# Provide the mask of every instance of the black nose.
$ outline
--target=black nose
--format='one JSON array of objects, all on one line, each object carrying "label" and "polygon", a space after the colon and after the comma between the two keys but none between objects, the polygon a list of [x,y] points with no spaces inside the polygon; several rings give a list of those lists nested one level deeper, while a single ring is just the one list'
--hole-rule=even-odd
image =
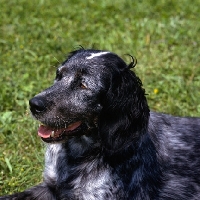
[{"label": "black nose", "polygon": [[45,111],[46,107],[44,102],[46,102],[40,97],[35,97],[29,100],[30,109],[33,114],[37,114],[42,112]]}]

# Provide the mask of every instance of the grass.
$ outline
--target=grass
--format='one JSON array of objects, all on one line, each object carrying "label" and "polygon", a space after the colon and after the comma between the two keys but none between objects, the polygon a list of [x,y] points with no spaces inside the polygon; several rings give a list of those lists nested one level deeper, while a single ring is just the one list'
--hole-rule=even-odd
[{"label": "grass", "polygon": [[137,58],[138,64],[135,70],[143,82],[151,109],[181,116],[200,116],[200,36],[200,23],[199,0],[190,1],[186,0],[151,0],[147,1],[143,0],[134,1],[130,0],[118,0],[114,1],[108,0],[101,1],[88,0],[84,1],[78,0],[35,0],[31,1],[21,0],[17,1],[13,0],[1,0],[0,25],[0,79],[1,83],[0,94],[0,195],[21,191],[40,182],[42,177],[44,147],[37,135],[37,123],[30,117],[27,100],[51,84],[55,73],[55,68],[65,58],[67,53],[80,45],[86,48],[94,48],[110,50],[115,52],[124,58],[128,63],[131,59],[124,54],[131,54]]}]

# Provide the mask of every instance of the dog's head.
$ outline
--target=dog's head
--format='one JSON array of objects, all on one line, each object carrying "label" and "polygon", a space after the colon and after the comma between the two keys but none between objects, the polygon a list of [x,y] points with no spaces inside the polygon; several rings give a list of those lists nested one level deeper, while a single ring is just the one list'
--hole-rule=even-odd
[{"label": "dog's head", "polygon": [[[124,61],[115,54],[107,51],[91,50],[86,50],[82,49],[70,53],[66,61],[57,69],[55,81],[53,85],[37,95],[30,100],[30,109],[34,117],[41,122],[38,132],[39,136],[46,142],[56,142],[65,141],[70,137],[87,134],[92,129],[96,128],[99,132],[104,131],[108,135],[112,135],[111,128],[115,127],[116,137],[117,138],[120,131],[124,131],[125,127],[130,126],[126,124],[128,120],[136,121],[132,131],[136,131],[147,124],[149,111],[144,95],[144,91],[141,87],[141,82],[129,68]],[[121,124],[124,123],[120,128],[115,124],[119,123],[119,117]],[[106,136],[102,136],[102,140],[107,140]]]}]

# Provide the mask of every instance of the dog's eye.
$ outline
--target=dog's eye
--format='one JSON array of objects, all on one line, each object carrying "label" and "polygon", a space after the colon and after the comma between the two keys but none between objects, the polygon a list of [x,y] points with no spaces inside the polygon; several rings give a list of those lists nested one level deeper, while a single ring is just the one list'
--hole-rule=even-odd
[{"label": "dog's eye", "polygon": [[80,83],[80,88],[85,89],[87,89],[86,85],[82,83]]}]

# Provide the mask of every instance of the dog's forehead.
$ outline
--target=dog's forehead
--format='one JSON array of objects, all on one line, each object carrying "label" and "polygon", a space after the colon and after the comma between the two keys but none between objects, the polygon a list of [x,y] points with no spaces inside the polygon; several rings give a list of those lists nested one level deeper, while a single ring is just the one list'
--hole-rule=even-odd
[{"label": "dog's forehead", "polygon": [[99,57],[106,54],[110,54],[110,52],[104,51],[106,52],[102,52],[90,53],[90,56],[86,56],[87,61],[88,60],[92,59],[96,57]]},{"label": "dog's forehead", "polygon": [[61,66],[59,71],[63,71],[64,70],[76,73],[78,71],[80,71],[91,74],[95,74],[95,71],[102,74],[108,70],[117,70],[126,68],[126,63],[116,54],[108,51],[98,50],[77,50],[79,51],[72,52],[69,56],[67,60]]},{"label": "dog's forehead", "polygon": [[104,60],[104,63],[106,59],[104,58],[108,58],[109,55],[112,55],[112,53],[108,51],[82,51],[84,52],[79,52],[73,56],[71,57],[72,61],[76,64],[80,63],[81,64],[91,65],[95,64],[99,63],[97,64],[102,64]]},{"label": "dog's forehead", "polygon": [[95,52],[89,51],[82,51],[84,52],[79,52],[74,54],[67,59],[59,68],[62,69],[62,68],[66,68],[70,69],[71,68],[72,70],[86,67],[87,68],[89,67],[90,69],[94,68],[92,66],[104,65],[103,64],[103,59],[105,63],[104,55],[105,56],[110,54],[111,56],[112,54],[112,53],[108,51],[93,51]]}]

